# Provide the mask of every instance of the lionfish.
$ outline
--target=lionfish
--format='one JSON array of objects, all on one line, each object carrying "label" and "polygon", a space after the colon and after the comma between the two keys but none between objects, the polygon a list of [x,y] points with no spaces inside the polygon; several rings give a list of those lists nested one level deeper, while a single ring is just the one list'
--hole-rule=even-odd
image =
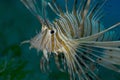
[{"label": "lionfish", "polygon": [[[37,49],[39,51],[43,51],[43,55],[41,59],[40,65],[42,69],[47,69],[49,66],[50,61],[50,57],[52,54],[55,62],[55,63],[59,70],[68,72],[69,75],[71,80],[77,80],[75,79],[84,80],[98,80],[100,79],[97,75],[95,71],[98,65],[102,66],[109,69],[113,70],[120,73],[120,69],[118,67],[120,64],[120,43],[119,38],[120,38],[116,31],[114,29],[118,28],[120,26],[120,22],[117,23],[109,27],[105,28],[101,22],[100,20],[104,17],[103,9],[102,9],[105,4],[108,0],[83,0],[77,1],[79,0],[73,0],[73,4],[71,4],[72,8],[71,10],[68,8],[69,0],[64,0],[65,6],[64,4],[65,12],[57,2],[57,0],[46,1],[44,0],[21,0],[24,5],[28,8],[39,21],[42,26],[42,28],[40,32],[33,38],[22,43],[29,43],[32,45],[29,47]],[[50,7],[48,8],[57,16],[51,21],[47,18],[46,11],[46,7]],[[41,2],[41,8],[40,5],[39,5]],[[41,10],[42,12],[42,17],[41,14]]]}]

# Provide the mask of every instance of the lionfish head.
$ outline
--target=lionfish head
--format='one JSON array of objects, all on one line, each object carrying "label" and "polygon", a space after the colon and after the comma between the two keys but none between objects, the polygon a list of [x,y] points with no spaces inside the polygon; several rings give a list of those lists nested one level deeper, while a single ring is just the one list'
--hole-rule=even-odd
[{"label": "lionfish head", "polygon": [[53,50],[52,51],[52,46],[53,44],[51,43],[55,43],[53,41],[55,40],[53,40],[55,33],[56,35],[56,31],[55,28],[51,27],[51,28],[44,24],[43,23],[41,31],[33,38],[30,40],[31,47],[35,48],[39,51],[40,50],[46,50],[48,52],[52,52]]}]

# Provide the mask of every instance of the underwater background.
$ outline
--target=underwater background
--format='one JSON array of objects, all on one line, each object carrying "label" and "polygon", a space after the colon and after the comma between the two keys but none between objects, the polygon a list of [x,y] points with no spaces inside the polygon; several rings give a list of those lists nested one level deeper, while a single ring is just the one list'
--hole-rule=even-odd
[{"label": "underwater background", "polygon": [[[39,53],[34,49],[29,50],[29,44],[20,45],[22,41],[24,41],[30,39],[36,35],[40,30],[41,29],[41,25],[38,21],[26,8],[20,1],[21,0],[0,0],[0,80],[69,80],[69,77],[67,73],[58,71],[56,68],[49,72],[45,73],[40,70],[40,59],[42,55],[42,52],[39,52]],[[107,14],[102,21],[103,25],[104,23],[106,27],[109,26],[118,22],[120,22],[120,0],[108,0],[108,2],[106,3],[104,8]],[[106,69],[102,67],[98,67],[99,69],[99,74],[98,74],[102,80],[120,80],[120,73],[117,73],[110,70]],[[65,4],[63,2],[63,0],[58,0],[58,1],[61,5]],[[49,12],[49,14],[53,14],[51,13]],[[118,28],[118,32],[120,31]],[[71,1],[70,5],[72,3]],[[119,34],[118,36],[120,36]]]}]

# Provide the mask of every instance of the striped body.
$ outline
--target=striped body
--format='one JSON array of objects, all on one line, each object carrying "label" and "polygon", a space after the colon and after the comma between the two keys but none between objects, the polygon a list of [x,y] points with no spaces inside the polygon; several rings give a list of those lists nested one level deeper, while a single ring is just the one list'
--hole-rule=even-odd
[{"label": "striped body", "polygon": [[[119,45],[120,47],[120,41],[115,41],[120,38],[120,36],[118,36],[116,31],[111,29],[118,28],[120,24],[120,23],[118,23],[105,29],[103,25],[100,20],[104,17],[102,8],[107,1],[108,0],[95,1],[97,0],[81,0],[78,7],[76,6],[77,4],[77,0],[74,0],[73,7],[71,13],[68,9],[68,5],[69,0],[65,0],[65,7],[66,11],[64,13],[62,10],[59,5],[56,4],[56,0],[52,0],[52,2],[49,2],[42,0],[42,7],[43,17],[40,16],[40,13],[39,8],[37,4],[40,0],[29,0],[22,0],[22,1],[25,5],[38,19],[42,25],[42,29],[40,33],[38,33],[35,37],[30,40],[26,41],[30,43],[32,48],[36,48],[38,51],[42,50],[44,55],[41,60],[41,69],[48,68],[49,61],[51,53],[55,53],[53,55],[55,59],[56,64],[60,70],[65,71],[67,71],[70,75],[70,79],[75,80],[77,79],[82,80],[91,80],[91,79],[95,80],[99,80],[100,78],[93,72],[97,69],[96,64],[98,64],[107,68],[113,70],[120,73],[120,69],[115,66],[116,65],[120,65],[120,60],[119,62],[120,56],[120,50]],[[59,17],[51,21],[47,19],[46,10],[46,6],[50,7],[50,9]],[[61,64],[59,61],[60,59],[62,62]],[[62,68],[60,67],[63,66]]]}]

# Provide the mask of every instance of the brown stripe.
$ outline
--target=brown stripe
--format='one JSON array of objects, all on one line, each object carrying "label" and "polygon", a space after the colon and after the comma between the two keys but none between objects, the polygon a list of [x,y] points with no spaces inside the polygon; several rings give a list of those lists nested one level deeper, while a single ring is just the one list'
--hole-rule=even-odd
[{"label": "brown stripe", "polygon": [[[74,32],[71,21],[67,18],[70,17],[70,15],[68,15],[64,17],[68,24],[70,29],[71,35],[73,37],[75,35]],[[67,16],[68,16],[69,17],[67,17]]]},{"label": "brown stripe", "polygon": [[62,27],[59,21],[57,21],[55,22],[59,25],[58,26],[64,35],[67,36],[66,32],[65,31]]},{"label": "brown stripe", "polygon": [[61,43],[62,47],[64,47],[67,52],[70,53],[70,50],[69,49],[63,40],[59,37],[58,33],[56,33],[56,37],[59,42]]},{"label": "brown stripe", "polygon": [[46,36],[48,30],[46,28],[44,35],[43,35],[41,43],[44,48],[45,46],[46,45],[42,43],[44,43],[44,40]]}]

